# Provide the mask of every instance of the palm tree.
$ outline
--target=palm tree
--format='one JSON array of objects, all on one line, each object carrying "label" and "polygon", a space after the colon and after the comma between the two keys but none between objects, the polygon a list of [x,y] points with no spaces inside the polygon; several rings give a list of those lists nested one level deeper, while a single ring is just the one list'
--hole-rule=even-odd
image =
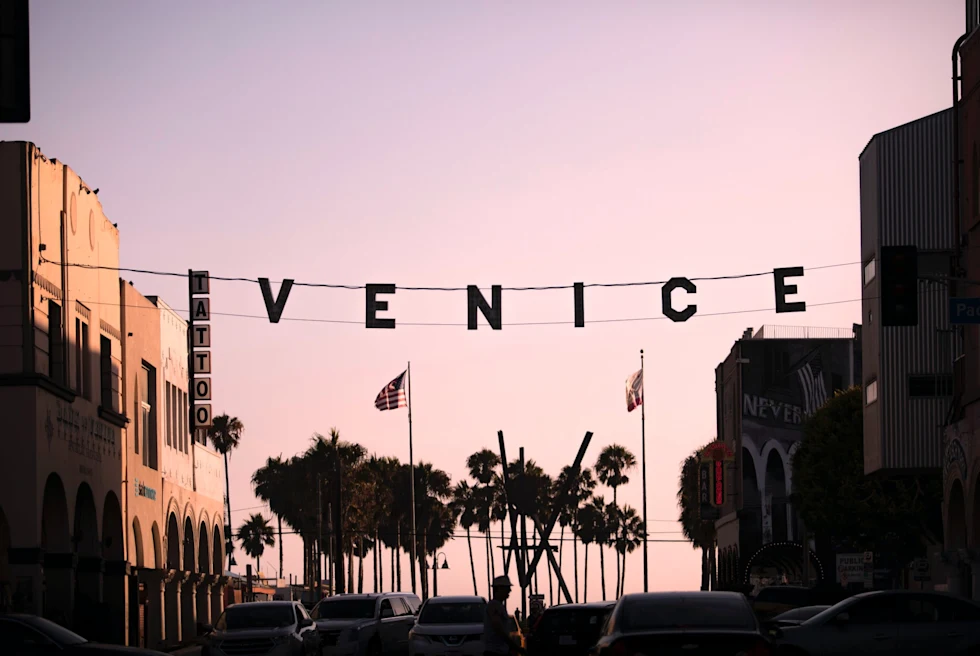
[{"label": "palm tree", "polygon": [[634,508],[627,505],[618,513],[619,523],[619,530],[615,545],[616,551],[622,555],[622,576],[618,584],[618,597],[624,595],[626,564],[626,555],[635,551],[646,539],[646,533],[641,519]]},{"label": "palm tree", "polygon": [[617,533],[619,518],[619,511],[614,502],[606,504],[603,497],[599,496],[591,500],[594,517],[594,530],[595,536],[594,541],[599,549],[600,557],[601,581],[603,600],[606,601],[606,584],[604,558],[605,548],[613,545],[614,537]]},{"label": "palm tree", "polygon": [[[419,566],[421,589],[424,600],[428,595],[428,577],[425,565],[425,556],[437,545],[441,546],[452,536],[452,527],[444,531],[444,523],[453,521],[446,504],[452,495],[451,478],[445,471],[433,467],[431,463],[419,462],[414,468],[416,500],[417,509],[416,520],[420,534],[416,542],[417,551],[413,552],[410,540],[404,547],[410,557],[413,590],[415,590],[415,568]],[[411,496],[407,493],[396,495],[395,504],[399,510],[398,515],[403,518],[402,533],[411,536],[410,517]],[[409,465],[403,465],[398,477],[398,487],[402,490],[408,490]]]},{"label": "palm tree", "polygon": [[282,523],[284,514],[288,512],[289,506],[290,479],[287,478],[288,466],[282,459],[281,455],[275,458],[269,457],[265,466],[257,470],[252,477],[252,483],[256,496],[267,503],[271,511],[276,515],[277,521],[279,556],[279,576],[283,575]]},{"label": "palm tree", "polygon": [[271,547],[275,545],[275,539],[273,529],[261,514],[253,514],[240,527],[237,535],[246,554],[256,559],[256,575],[260,569],[260,559],[264,552],[266,546]]},{"label": "palm tree", "polygon": [[680,509],[679,521],[684,535],[692,544],[693,548],[702,550],[702,579],[701,590],[709,590],[710,581],[709,550],[714,550],[715,538],[715,530],[714,523],[702,521],[700,517],[699,498],[699,465],[701,449],[697,449],[685,459],[681,469],[677,494],[678,505]]},{"label": "palm tree", "polygon": [[225,498],[228,520],[226,525],[229,536],[226,547],[230,565],[233,549],[233,543],[230,538],[231,524],[230,489],[228,465],[229,453],[239,445],[244,429],[243,423],[236,417],[231,417],[225,413],[213,418],[212,425],[207,428],[207,436],[217,451],[223,455],[226,483],[226,494]]},{"label": "palm tree", "polygon": [[588,602],[588,546],[595,541],[596,530],[601,520],[602,513],[597,508],[603,503],[600,496],[582,507],[578,512],[574,530],[577,538],[582,541],[584,548],[583,598],[583,604]]},{"label": "palm tree", "polygon": [[[563,468],[555,484],[556,493],[569,481],[567,493],[563,504],[558,508],[561,533],[559,548],[559,566],[561,570],[565,530],[566,526],[571,526],[574,537],[576,530],[579,510],[591,497],[597,483],[589,468],[576,472],[572,466],[568,465]],[[579,597],[579,583],[577,549],[578,540],[573,538],[573,557],[574,563],[575,597],[577,603]]]},{"label": "palm tree", "polygon": [[395,492],[392,484],[400,464],[396,458],[371,456],[362,466],[364,476],[367,480],[372,494],[370,524],[373,529],[374,537],[374,547],[375,591],[383,590],[384,585],[383,576],[383,561],[381,549],[382,544],[392,547],[392,537],[386,534],[389,529]]},{"label": "palm tree", "polygon": [[[531,533],[533,538],[536,526],[542,525],[543,517],[547,516],[551,500],[550,493],[553,483],[551,479],[535,461],[531,459],[524,462],[516,459],[508,468],[511,479],[511,502],[521,517],[528,517],[532,519]],[[530,567],[530,554],[525,553],[525,567]],[[527,580],[532,580],[536,572],[526,571]],[[535,587],[534,593],[539,592]]]},{"label": "palm tree", "polygon": [[500,510],[498,502],[499,495],[496,485],[498,478],[497,471],[501,464],[499,456],[491,450],[485,448],[470,455],[467,459],[467,468],[470,476],[475,482],[474,491],[475,501],[477,506],[478,530],[485,535],[487,543],[487,564],[488,596],[489,598],[491,580],[495,573],[492,542],[490,532],[494,521],[500,521],[503,529],[503,519],[500,515]]},{"label": "palm tree", "polygon": [[[636,466],[637,462],[636,457],[624,446],[613,444],[604,448],[600,453],[595,466],[597,476],[601,482],[613,490],[613,505],[618,508],[618,498],[617,493],[619,486],[629,483],[628,472]],[[617,581],[620,577],[620,559],[617,551]]]},{"label": "palm tree", "polygon": [[470,560],[474,595],[478,595],[477,583],[471,536],[471,527],[478,522],[477,511],[477,500],[474,491],[466,481],[459,481],[453,489],[453,496],[450,507],[454,518],[466,532],[468,550]]}]

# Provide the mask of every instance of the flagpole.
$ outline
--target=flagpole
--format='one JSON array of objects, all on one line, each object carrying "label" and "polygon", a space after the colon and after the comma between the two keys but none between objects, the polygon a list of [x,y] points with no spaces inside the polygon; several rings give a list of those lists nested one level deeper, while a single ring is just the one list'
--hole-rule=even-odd
[{"label": "flagpole", "polygon": [[645,433],[645,391],[644,368],[644,360],[643,349],[640,350],[641,362],[641,464],[642,469],[643,521],[644,532],[643,551],[644,585],[644,592],[649,592],[648,558],[647,521],[647,471],[645,458],[646,454]]},{"label": "flagpole", "polygon": [[411,394],[410,367],[410,362],[408,362],[406,374],[407,378],[406,383],[406,389],[408,413],[409,437],[410,490],[411,504],[411,508],[410,519],[411,523],[412,559],[418,558],[417,540],[416,505],[414,478],[413,442],[412,433],[412,417]]}]

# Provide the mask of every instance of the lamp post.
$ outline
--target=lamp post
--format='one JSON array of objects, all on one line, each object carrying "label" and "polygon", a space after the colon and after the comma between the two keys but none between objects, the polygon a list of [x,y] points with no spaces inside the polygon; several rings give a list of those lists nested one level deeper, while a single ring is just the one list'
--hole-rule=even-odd
[{"label": "lamp post", "polygon": [[[435,552],[433,560],[433,596],[438,597],[438,569],[448,570],[449,569],[448,561],[444,552]],[[441,566],[438,565],[438,561],[441,554],[443,560]]]}]

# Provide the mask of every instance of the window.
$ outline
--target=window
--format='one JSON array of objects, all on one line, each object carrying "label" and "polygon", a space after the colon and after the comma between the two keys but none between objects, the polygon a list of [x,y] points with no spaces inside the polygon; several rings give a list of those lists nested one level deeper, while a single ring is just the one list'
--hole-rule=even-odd
[{"label": "window", "polygon": [[866,396],[866,405],[870,405],[877,401],[878,396],[877,385],[877,380],[872,380],[867,384],[865,392]]},{"label": "window", "polygon": [[864,266],[864,284],[867,285],[871,283],[874,279],[876,275],[876,261],[874,257]]},{"label": "window", "polygon": [[175,428],[171,419],[172,407],[172,401],[171,397],[172,385],[168,380],[166,383],[166,406],[167,410],[166,429],[166,443],[168,447],[174,445],[174,428]]},{"label": "window", "polygon": [[390,600],[386,599],[381,602],[380,608],[380,612],[379,617],[383,619],[383,618],[388,617],[393,617],[395,614]]},{"label": "window", "polygon": [[92,400],[90,379],[91,357],[89,339],[89,328],[87,323],[76,317],[75,324],[75,389],[84,399]]},{"label": "window", "polygon": [[953,381],[951,375],[910,375],[908,379],[908,392],[910,398],[931,398],[948,397],[952,396],[953,390]]},{"label": "window", "polygon": [[142,465],[157,469],[156,446],[156,428],[157,424],[156,401],[156,369],[144,361],[140,373],[139,387],[140,391],[140,417],[139,436],[137,442],[142,449]]},{"label": "window", "polygon": [[116,410],[116,397],[113,390],[112,379],[113,375],[112,368],[112,344],[110,338],[100,335],[100,374],[101,398],[100,402],[101,406],[107,409]]},{"label": "window", "polygon": [[48,375],[58,383],[64,384],[64,360],[65,356],[63,334],[63,320],[62,309],[60,305],[49,299],[48,304],[49,336],[49,368]]}]

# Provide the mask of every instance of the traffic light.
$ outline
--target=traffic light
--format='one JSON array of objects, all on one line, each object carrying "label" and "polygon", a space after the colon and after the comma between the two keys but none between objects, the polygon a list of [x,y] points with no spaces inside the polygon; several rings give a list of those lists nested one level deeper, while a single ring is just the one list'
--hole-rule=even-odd
[{"label": "traffic light", "polygon": [[30,99],[30,64],[28,0],[3,0],[3,15],[0,19],[0,123],[25,123],[30,121],[31,106]]},{"label": "traffic light", "polygon": [[881,322],[883,326],[915,326],[918,322],[918,261],[917,246],[891,246],[881,248],[880,282]]}]

